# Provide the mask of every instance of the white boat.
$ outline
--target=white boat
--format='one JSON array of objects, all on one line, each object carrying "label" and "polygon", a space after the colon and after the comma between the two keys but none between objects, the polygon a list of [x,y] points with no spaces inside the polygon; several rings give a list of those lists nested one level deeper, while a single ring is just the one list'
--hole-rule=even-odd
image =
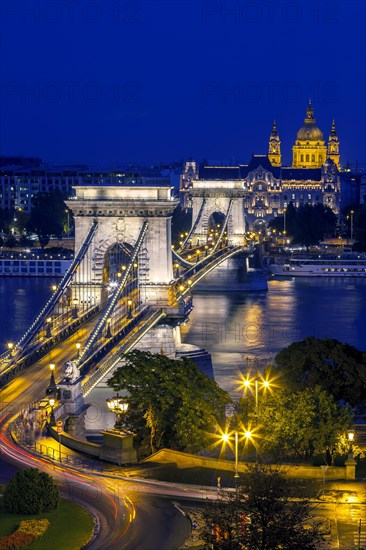
[{"label": "white boat", "polygon": [[290,277],[301,276],[353,277],[366,277],[366,257],[353,255],[349,257],[324,257],[315,259],[311,258],[293,258],[286,260],[282,263],[269,264],[268,267],[273,275]]}]

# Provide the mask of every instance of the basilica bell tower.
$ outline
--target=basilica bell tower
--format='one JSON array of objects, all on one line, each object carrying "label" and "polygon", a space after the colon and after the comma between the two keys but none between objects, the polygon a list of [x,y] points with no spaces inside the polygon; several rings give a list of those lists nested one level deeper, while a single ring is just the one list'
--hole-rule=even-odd
[{"label": "basilica bell tower", "polygon": [[339,146],[340,148],[339,139],[336,130],[335,126],[335,122],[333,118],[331,130],[329,137],[327,151],[327,155],[335,164],[340,171],[340,153]]},{"label": "basilica bell tower", "polygon": [[276,125],[276,121],[274,119],[272,131],[269,139],[269,143],[268,156],[269,160],[273,166],[281,166],[281,145],[280,138],[278,134]]}]

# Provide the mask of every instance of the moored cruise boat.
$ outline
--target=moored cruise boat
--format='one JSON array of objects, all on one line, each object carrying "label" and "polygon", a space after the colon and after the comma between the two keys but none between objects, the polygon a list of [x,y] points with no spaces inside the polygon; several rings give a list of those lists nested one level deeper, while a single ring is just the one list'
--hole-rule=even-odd
[{"label": "moored cruise boat", "polygon": [[293,258],[285,260],[283,264],[277,263],[268,265],[272,274],[278,276],[316,276],[349,277],[366,277],[366,257],[353,257],[321,258],[314,259],[306,258]]}]

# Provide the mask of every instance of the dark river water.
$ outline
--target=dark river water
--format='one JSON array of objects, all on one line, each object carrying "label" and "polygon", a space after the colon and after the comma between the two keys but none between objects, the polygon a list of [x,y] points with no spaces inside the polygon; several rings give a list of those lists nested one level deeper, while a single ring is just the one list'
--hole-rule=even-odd
[{"label": "dark river water", "polygon": [[[204,348],[211,353],[216,381],[234,397],[240,395],[238,383],[239,371],[246,372],[247,367],[262,366],[272,362],[277,352],[291,343],[310,336],[335,338],[366,351],[366,279],[358,280],[327,278],[298,278],[294,279],[270,279],[267,292],[227,292],[209,293],[195,292],[194,297],[194,309],[188,321],[182,328],[182,341]],[[54,280],[46,279],[0,278],[0,341],[1,351],[5,350],[6,342],[18,339],[49,297]],[[0,453],[0,484],[14,475],[15,468],[2,462]]]},{"label": "dark river water", "polygon": [[[366,351],[366,279],[322,278],[291,278],[285,279],[271,279],[268,284],[268,292],[227,292],[209,293],[195,292],[194,297],[194,309],[187,323],[182,328],[182,341],[207,349],[212,355],[216,381],[224,388],[233,393],[238,369],[256,363],[260,365],[272,361],[276,353],[291,343],[310,336],[335,338]],[[0,278],[0,313],[1,319],[0,344],[3,351],[7,341],[14,341],[19,338],[50,294],[53,279]]]}]

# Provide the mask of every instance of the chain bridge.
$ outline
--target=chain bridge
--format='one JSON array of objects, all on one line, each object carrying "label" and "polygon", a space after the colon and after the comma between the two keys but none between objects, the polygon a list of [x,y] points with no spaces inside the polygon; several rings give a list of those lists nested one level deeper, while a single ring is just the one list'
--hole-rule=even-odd
[{"label": "chain bridge", "polygon": [[[76,196],[66,202],[75,217],[75,255],[72,263],[58,285],[52,286],[52,295],[20,340],[0,357],[0,386],[4,384],[30,365],[35,363],[52,349],[65,348],[71,336],[84,328],[77,350],[72,345],[67,352],[68,359],[74,362],[81,374],[83,395],[87,395],[113,372],[127,352],[135,347],[174,355],[176,343],[180,341],[179,325],[188,317],[192,307],[191,289],[210,272],[227,259],[244,250],[245,223],[242,206],[235,189],[222,192],[218,190],[210,197],[207,189],[197,190],[197,199],[193,206],[193,220],[191,230],[176,248],[171,244],[171,221],[173,212],[179,201],[172,195],[172,187],[165,185],[114,185],[96,184],[75,186]],[[221,213],[221,223],[209,224],[209,218],[218,209]]]}]

